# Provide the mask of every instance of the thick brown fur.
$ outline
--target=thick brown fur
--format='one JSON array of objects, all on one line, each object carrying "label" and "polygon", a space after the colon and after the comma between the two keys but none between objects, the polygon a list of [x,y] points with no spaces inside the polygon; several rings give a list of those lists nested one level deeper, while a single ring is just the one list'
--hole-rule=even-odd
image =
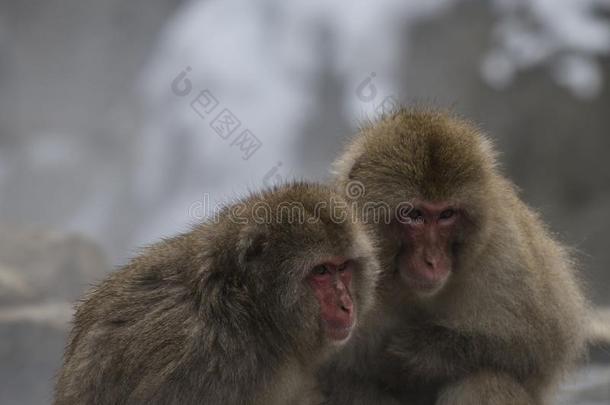
[{"label": "thick brown fur", "polygon": [[[377,269],[370,242],[355,222],[338,223],[331,215],[331,206],[342,198],[323,186],[297,183],[250,196],[222,211],[217,219],[195,227],[192,231],[154,245],[91,291],[77,309],[64,364],[57,383],[55,404],[259,404],[316,403],[314,370],[336,347],[325,340],[319,322],[318,303],[303,281],[309,268],[323,256],[342,255],[355,261],[352,295],[359,312],[364,315],[371,305]],[[327,202],[326,208],[320,208],[319,202]]]},{"label": "thick brown fur", "polygon": [[[447,112],[401,109],[363,128],[335,164],[337,186],[341,193],[356,182],[365,191],[357,196],[358,212],[374,238],[379,241],[380,280],[378,286],[379,303],[371,317],[342,353],[320,374],[329,404],[418,404],[509,405],[546,403],[554,386],[581,356],[584,347],[587,305],[578,282],[574,263],[566,249],[552,237],[536,213],[520,200],[514,185],[501,174],[491,142],[472,124]],[[393,208],[414,200],[451,201],[464,210],[469,223],[464,228],[452,273],[441,291],[428,299],[416,296],[406,287],[397,274],[396,259],[402,247],[396,228],[372,219],[363,204],[383,202]]]}]

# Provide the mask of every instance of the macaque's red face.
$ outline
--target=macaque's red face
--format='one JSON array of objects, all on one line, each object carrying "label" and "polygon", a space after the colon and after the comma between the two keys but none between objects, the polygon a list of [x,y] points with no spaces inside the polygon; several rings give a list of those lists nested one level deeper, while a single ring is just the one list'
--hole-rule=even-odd
[{"label": "macaque's red face", "polygon": [[307,281],[319,303],[320,311],[321,325],[328,339],[334,342],[340,343],[348,339],[355,325],[356,317],[356,308],[352,299],[351,288],[354,266],[352,262],[343,258],[334,258],[325,261],[313,268],[307,277]]},{"label": "macaque's red face", "polygon": [[398,266],[401,277],[412,290],[423,295],[433,295],[441,289],[453,270],[454,260],[453,248],[461,218],[461,211],[448,203],[434,203],[420,202],[415,204],[409,215],[409,221],[401,226],[401,230],[405,247],[398,259]]}]

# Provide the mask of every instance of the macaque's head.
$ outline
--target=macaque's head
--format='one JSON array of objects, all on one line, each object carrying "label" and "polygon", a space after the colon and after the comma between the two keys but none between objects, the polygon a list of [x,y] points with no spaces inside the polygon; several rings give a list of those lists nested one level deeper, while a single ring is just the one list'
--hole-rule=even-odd
[{"label": "macaque's head", "polygon": [[245,279],[245,283],[269,311],[271,324],[279,325],[283,334],[298,341],[300,345],[334,347],[342,344],[350,337],[359,319],[371,306],[378,269],[371,242],[341,196],[321,185],[298,183],[277,188],[252,197],[233,207],[231,213],[226,213],[236,225],[235,237],[238,271]]},{"label": "macaque's head", "polygon": [[380,257],[383,283],[417,298],[436,296],[459,271],[465,257],[461,253],[468,248],[470,258],[474,256],[489,215],[487,198],[493,198],[489,180],[494,174],[494,155],[489,142],[473,126],[448,114],[434,112],[401,110],[364,129],[336,164],[338,185],[349,201],[351,196],[358,204],[357,213],[367,225],[371,227],[380,241]]}]

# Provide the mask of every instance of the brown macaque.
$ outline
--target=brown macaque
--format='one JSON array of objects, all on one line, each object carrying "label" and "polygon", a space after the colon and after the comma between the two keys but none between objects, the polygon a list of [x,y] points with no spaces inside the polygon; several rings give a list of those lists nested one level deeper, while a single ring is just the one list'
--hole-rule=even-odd
[{"label": "brown macaque", "polygon": [[443,112],[401,109],[364,128],[338,160],[335,167],[338,187],[357,204],[355,211],[377,242],[381,272],[377,290],[378,305],[343,351],[319,373],[328,404],[415,404],[512,405],[543,404],[551,398],[553,387],[579,358],[583,352],[588,309],[568,250],[553,239],[538,215],[519,199],[515,186],[501,174],[491,142],[472,124]]},{"label": "brown macaque", "polygon": [[91,291],[78,308],[56,389],[55,404],[180,404],[318,404],[319,396],[315,375],[316,368],[348,341],[359,319],[371,308],[378,268],[371,243],[359,224],[335,213],[349,208],[340,196],[324,186],[301,183],[295,183],[252,195],[224,209],[214,218],[189,232],[154,245]]}]

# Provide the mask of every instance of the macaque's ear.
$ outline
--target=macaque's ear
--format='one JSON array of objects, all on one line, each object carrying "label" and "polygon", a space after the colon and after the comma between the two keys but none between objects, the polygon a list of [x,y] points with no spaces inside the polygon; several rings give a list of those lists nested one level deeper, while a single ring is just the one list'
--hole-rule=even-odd
[{"label": "macaque's ear", "polygon": [[267,235],[267,231],[264,225],[256,224],[249,224],[244,226],[244,227],[240,232],[237,244],[238,261],[240,266],[244,267],[249,263],[262,255],[266,249],[268,240]]}]

